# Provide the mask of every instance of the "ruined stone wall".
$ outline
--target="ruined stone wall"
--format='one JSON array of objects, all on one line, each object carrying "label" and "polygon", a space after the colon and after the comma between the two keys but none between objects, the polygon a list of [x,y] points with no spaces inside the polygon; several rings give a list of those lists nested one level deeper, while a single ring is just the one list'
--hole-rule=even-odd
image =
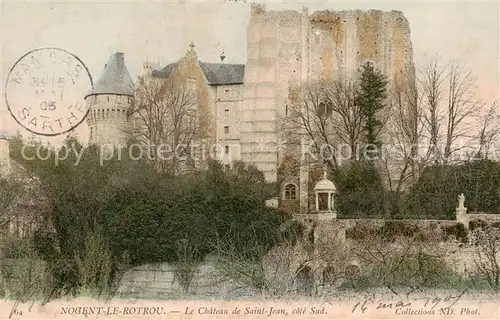
[{"label": "ruined stone wall", "polygon": [[[285,116],[285,107],[290,100],[289,94],[291,88],[296,88],[307,82],[323,79],[345,79],[354,77],[363,63],[370,60],[387,76],[391,90],[401,90],[405,78],[413,72],[412,48],[408,22],[402,13],[397,11],[385,12],[372,10],[365,12],[359,11],[323,11],[310,14],[305,10],[301,13],[294,11],[267,11],[261,6],[253,6],[248,29],[247,59],[244,82],[245,88],[241,122],[242,152],[243,160],[253,163],[264,172],[268,180],[276,181],[277,152],[274,148],[262,148],[262,143],[279,141],[281,137],[279,121]],[[305,186],[307,178],[301,174],[301,185]]]},{"label": "ruined stone wall", "polygon": [[296,39],[301,33],[301,15],[297,12],[292,11],[278,12],[268,12],[261,8],[253,6],[248,31],[247,57],[244,81],[245,85],[243,106],[241,113],[241,128],[242,156],[243,160],[254,164],[263,171],[267,180],[276,182],[277,176],[277,149],[272,146],[278,141],[278,117],[284,114],[285,102],[287,95],[289,82],[299,83],[301,68],[301,43]]},{"label": "ruined stone wall", "polygon": [[311,70],[318,70],[312,73],[312,79],[318,78],[335,79],[354,76],[358,71],[360,66],[367,61],[371,61],[387,76],[391,86],[395,87],[401,84],[406,74],[413,69],[412,47],[410,39],[409,24],[402,12],[397,11],[385,12],[376,10],[364,11],[323,11],[312,14],[310,18],[310,38]]}]

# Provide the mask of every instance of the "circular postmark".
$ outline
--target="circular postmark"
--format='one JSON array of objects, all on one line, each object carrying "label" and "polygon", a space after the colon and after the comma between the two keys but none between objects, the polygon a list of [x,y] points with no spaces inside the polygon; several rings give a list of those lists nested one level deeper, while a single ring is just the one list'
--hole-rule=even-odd
[{"label": "circular postmark", "polygon": [[40,48],[27,53],[18,60],[11,69],[8,75],[5,88],[5,98],[8,110],[16,121],[27,130],[38,135],[55,136],[71,131],[83,122],[88,112],[84,97],[86,93],[92,89],[93,85],[92,78],[87,68],[79,58],[70,52],[56,48]]}]

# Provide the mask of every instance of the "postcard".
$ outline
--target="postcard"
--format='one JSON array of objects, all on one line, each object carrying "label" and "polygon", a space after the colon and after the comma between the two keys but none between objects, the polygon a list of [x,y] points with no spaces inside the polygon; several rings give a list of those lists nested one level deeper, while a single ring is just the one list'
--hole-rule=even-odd
[{"label": "postcard", "polygon": [[5,319],[386,319],[500,319],[500,4],[496,2],[374,2],[235,0],[122,1],[3,1],[1,39],[0,180],[0,318]]}]

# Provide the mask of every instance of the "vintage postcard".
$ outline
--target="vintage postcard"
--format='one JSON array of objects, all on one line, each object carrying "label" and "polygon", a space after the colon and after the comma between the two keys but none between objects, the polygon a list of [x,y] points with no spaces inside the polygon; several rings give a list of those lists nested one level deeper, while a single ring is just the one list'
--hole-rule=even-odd
[{"label": "vintage postcard", "polygon": [[383,2],[207,0],[149,1],[2,1],[1,6],[0,200],[0,319],[407,319],[500,319],[500,4],[496,2]]}]

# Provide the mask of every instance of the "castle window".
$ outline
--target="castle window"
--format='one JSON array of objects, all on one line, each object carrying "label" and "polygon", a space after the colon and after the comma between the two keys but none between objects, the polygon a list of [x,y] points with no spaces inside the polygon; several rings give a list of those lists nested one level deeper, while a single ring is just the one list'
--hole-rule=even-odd
[{"label": "castle window", "polygon": [[228,97],[230,92],[230,90],[226,89],[225,92],[226,97]]},{"label": "castle window", "polygon": [[225,146],[225,154],[229,154],[230,150],[229,146]]},{"label": "castle window", "polygon": [[110,100],[109,99],[109,95],[107,98],[108,103]]},{"label": "castle window", "polygon": [[229,133],[229,126],[224,126],[224,133],[227,134]]},{"label": "castle window", "polygon": [[229,116],[229,109],[225,109],[224,112],[225,119],[226,118],[230,117]]},{"label": "castle window", "polygon": [[285,186],[284,193],[284,199],[287,200],[295,200],[296,198],[296,186],[293,184],[288,184]]},{"label": "castle window", "polygon": [[286,105],[285,108],[285,115],[288,116],[288,105]]},{"label": "castle window", "polygon": [[194,78],[189,77],[187,80],[187,82],[188,90],[193,91],[197,90],[196,89],[196,82]]}]

